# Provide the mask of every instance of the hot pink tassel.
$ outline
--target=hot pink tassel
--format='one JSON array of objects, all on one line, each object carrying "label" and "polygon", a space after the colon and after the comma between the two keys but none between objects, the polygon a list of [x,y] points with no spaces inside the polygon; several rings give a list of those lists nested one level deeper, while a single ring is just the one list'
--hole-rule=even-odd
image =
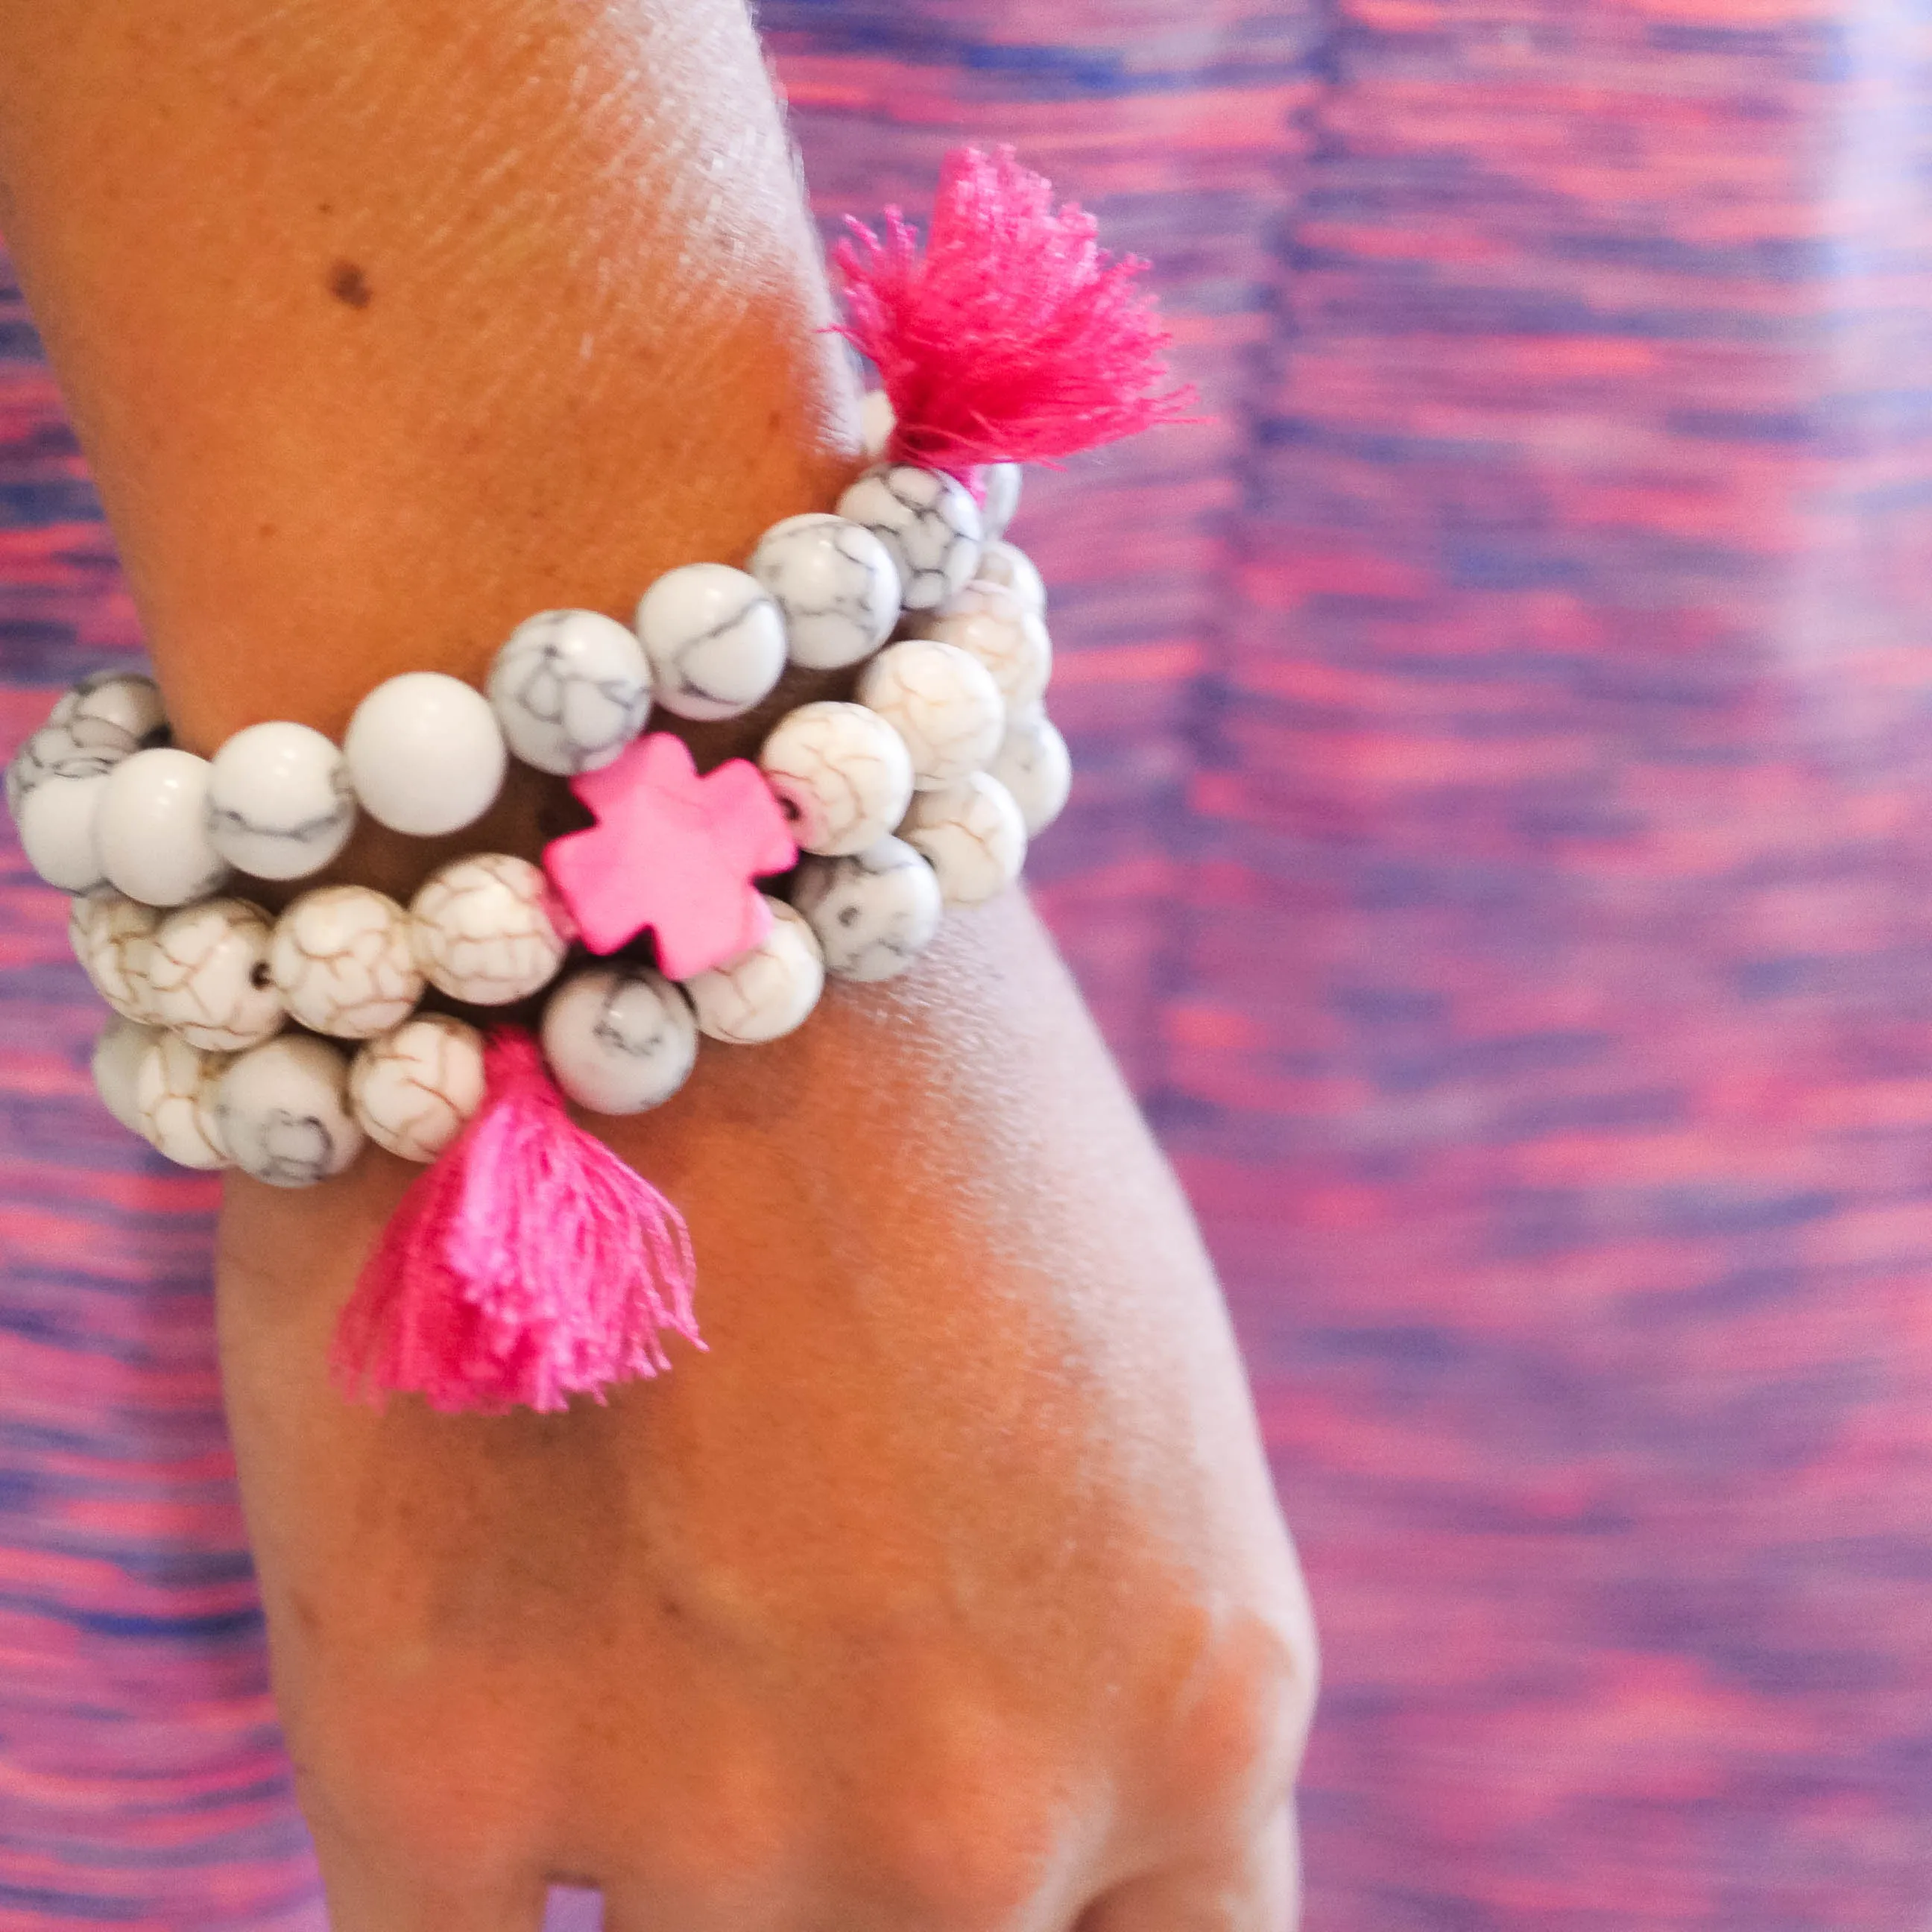
[{"label": "hot pink tassel", "polygon": [[702,1348],[691,1304],[695,1265],[684,1220],[658,1192],[569,1118],[530,1035],[508,1028],[494,1033],[486,1053],[486,1100],[457,1138],[410,1186],[362,1273],[334,1336],[331,1367],[345,1393],[379,1403],[390,1393],[419,1393],[438,1411],[498,1413],[516,1406],[560,1411],[571,1397],[669,1368],[661,1336],[670,1330]]},{"label": "hot pink tassel", "polygon": [[1192,388],[1160,390],[1170,336],[1132,282],[1147,265],[1136,257],[1113,258],[1096,245],[1094,220],[1070,202],[1055,211],[1050,183],[1018,164],[1010,148],[986,153],[968,147],[950,155],[944,167],[926,253],[897,208],[887,209],[885,239],[854,220],[835,256],[846,284],[847,335],[876,365],[898,419],[890,455],[961,474],[991,460],[1051,461],[1162,422],[1183,420],[1195,397]]}]

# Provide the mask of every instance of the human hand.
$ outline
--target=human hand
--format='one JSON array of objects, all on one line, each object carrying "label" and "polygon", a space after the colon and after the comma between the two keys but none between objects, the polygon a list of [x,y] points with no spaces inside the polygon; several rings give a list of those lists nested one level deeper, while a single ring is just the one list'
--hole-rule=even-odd
[{"label": "human hand", "polygon": [[341,1181],[292,1194],[232,1180],[223,1226],[220,1311],[230,1405],[284,1717],[338,1932],[534,1928],[548,1880],[600,1884],[610,1932],[787,1927],[1283,1932],[1295,1892],[1288,1795],[1312,1695],[1314,1640],[1216,1293],[1180,1201],[1032,915],[1015,900],[952,921],[937,952],[908,980],[830,997],[808,1028],[755,1053],[718,1048],[661,1112],[600,1126],[686,1210],[697,1243],[706,1354],[679,1348],[674,1374],[556,1417],[440,1418],[406,1400],[380,1414],[346,1404],[326,1382],[328,1332],[362,1258],[412,1171],[373,1150]]}]

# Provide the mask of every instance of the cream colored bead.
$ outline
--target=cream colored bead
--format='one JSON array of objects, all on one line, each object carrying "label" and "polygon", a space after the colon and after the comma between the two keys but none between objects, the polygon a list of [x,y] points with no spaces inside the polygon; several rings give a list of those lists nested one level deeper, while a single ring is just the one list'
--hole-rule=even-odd
[{"label": "cream colored bead", "polygon": [[409,915],[393,899],[370,889],[355,885],[321,887],[302,895],[284,910],[275,927],[270,954],[271,974],[291,1017],[314,1031],[351,1040],[369,1038],[390,1030],[409,1016],[422,996],[424,980],[412,953]]},{"label": "cream colored bead", "polygon": [[147,959],[155,1017],[194,1046],[206,1051],[236,1052],[257,1044],[280,1030],[286,1016],[268,964],[274,924],[261,908],[236,898],[208,900],[170,914],[154,932]]},{"label": "cream colored bead", "polygon": [[145,1135],[139,1106],[137,1084],[141,1064],[148,1051],[162,1036],[158,1028],[140,1024],[117,1014],[109,1020],[97,1038],[92,1058],[92,1071],[98,1094],[115,1119],[133,1133]]},{"label": "cream colored bead", "polygon": [[682,982],[694,1010],[698,1027],[707,1036],[731,1044],[754,1044],[774,1040],[795,1030],[812,1012],[822,991],[825,974],[820,947],[809,923],[793,906],[766,896],[773,925],[764,939],[735,959]]},{"label": "cream colored bead", "polygon": [[410,909],[411,944],[416,962],[430,982],[453,998],[470,1004],[491,1006],[511,1003],[539,990],[556,976],[570,944],[571,922],[541,868],[518,856],[483,853],[453,860],[434,872],[415,896]]},{"label": "cream colored bead", "polygon": [[868,461],[876,462],[882,459],[896,427],[896,416],[890,399],[883,389],[867,392],[860,402],[860,425],[862,447]]},{"label": "cream colored bead", "polygon": [[348,1060],[343,1050],[329,1042],[302,1034],[285,1034],[232,1059],[220,1076],[214,1105],[223,1140],[236,1166],[267,1184],[288,1187],[309,1186],[341,1172],[352,1163],[364,1144],[364,1133],[348,1109]]},{"label": "cream colored bead", "polygon": [[683,1084],[694,1064],[698,1035],[690,1005],[676,986],[653,970],[633,964],[590,967],[566,978],[549,997],[542,1022],[544,1054],[559,1085],[569,1097],[592,1112],[614,1116],[640,1112],[667,1101]]},{"label": "cream colored bead", "polygon": [[1037,568],[1024,553],[1008,542],[999,541],[987,544],[979,562],[975,581],[991,584],[1012,591],[1033,614],[1045,618],[1047,600],[1046,586]]},{"label": "cream colored bead", "polygon": [[912,639],[891,646],[868,664],[856,689],[858,701],[886,719],[906,743],[916,790],[938,789],[952,784],[992,760],[1005,733],[1004,705],[992,676],[976,658],[954,645],[933,640]]},{"label": "cream colored bead", "polygon": [[888,719],[862,704],[822,700],[801,706],[784,718],[766,739],[758,760],[772,790],[791,818],[793,836],[802,851],[824,856],[860,851],[890,832],[904,816],[913,795],[913,768],[904,742]]},{"label": "cream colored bead", "polygon": [[355,1118],[369,1137],[393,1154],[421,1163],[432,1160],[452,1142],[481,1105],[484,1093],[484,1038],[477,1028],[452,1016],[422,1013],[362,1047],[350,1067],[349,1093]]},{"label": "cream colored bead", "polygon": [[954,906],[974,905],[991,898],[1015,882],[1024,864],[1028,838],[1020,808],[1004,787],[983,772],[974,772],[956,785],[940,791],[922,793],[917,797],[899,835],[922,854],[934,868],[946,904]]},{"label": "cream colored bead", "polygon": [[1069,797],[1072,773],[1070,754],[1063,736],[1042,712],[1012,724],[997,758],[989,768],[989,776],[1006,788],[1020,808],[1029,838],[1036,836],[1058,817]]},{"label": "cream colored bead", "polygon": [[956,645],[985,665],[998,686],[1010,718],[1025,714],[1042,702],[1052,669],[1050,638],[1043,621],[1026,609],[1017,593],[1007,587],[977,580],[949,603],[944,611],[921,621],[916,634]]},{"label": "cream colored bead", "polygon": [[68,935],[76,956],[93,986],[115,1012],[130,1021],[149,1025],[159,1023],[151,970],[154,934],[166,915],[161,910],[110,890],[74,899],[70,908]]},{"label": "cream colored bead", "polygon": [[982,471],[983,498],[982,514],[985,536],[989,542],[1001,538],[1018,509],[1021,497],[1023,478],[1022,466],[1013,461],[988,464]]},{"label": "cream colored bead", "polygon": [[871,983],[890,979],[907,970],[936,934],[944,910],[939,884],[931,866],[910,846],[897,837],[886,837],[860,854],[834,858],[808,857],[801,864],[793,885],[793,903],[811,925],[830,975],[850,981]]},{"label": "cream colored bead", "polygon": [[232,1057],[195,1048],[173,1033],[160,1032],[142,1054],[135,1075],[135,1101],[141,1131],[159,1153],[177,1164],[199,1169],[216,1169],[230,1165],[230,1156],[216,1108],[217,1088]]}]

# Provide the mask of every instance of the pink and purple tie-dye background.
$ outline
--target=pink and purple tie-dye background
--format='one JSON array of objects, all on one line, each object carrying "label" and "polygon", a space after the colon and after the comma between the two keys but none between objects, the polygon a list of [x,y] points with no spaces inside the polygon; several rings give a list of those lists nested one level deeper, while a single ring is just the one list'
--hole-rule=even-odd
[{"label": "pink and purple tie-dye background", "polygon": [[[1932,1904],[1932,16],[1907,0],[775,0],[764,10],[824,212],[924,202],[940,151],[961,136],[1010,139],[1149,256],[1214,419],[1035,482],[1019,530],[1054,584],[1058,701],[1082,775],[1072,812],[1036,857],[1041,898],[1186,1180],[1224,1270],[1327,1630],[1328,1685],[1306,1781],[1311,1924],[1327,1932],[1618,1932],[1659,1925],[1844,1932],[1924,1924]],[[312,1928],[320,1916],[265,1688],[260,1635],[217,1405],[206,1293],[211,1189],[134,1151],[85,1092],[93,1004],[66,954],[59,903],[29,883],[9,842],[0,891],[0,1928]],[[59,683],[137,638],[83,474],[16,298],[0,321],[0,739],[23,734]]]}]

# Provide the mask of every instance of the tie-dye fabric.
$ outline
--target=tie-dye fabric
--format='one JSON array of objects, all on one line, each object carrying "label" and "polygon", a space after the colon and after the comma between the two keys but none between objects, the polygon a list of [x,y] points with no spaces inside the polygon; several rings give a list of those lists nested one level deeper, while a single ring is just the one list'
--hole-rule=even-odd
[{"label": "tie-dye fabric", "polygon": [[[1018,530],[1054,584],[1057,705],[1081,774],[1074,806],[1033,867],[1042,900],[1188,1183],[1226,1276],[1326,1630],[1328,1682],[1304,1802],[1312,1925],[1329,1932],[1624,1932],[1642,1926],[1888,1932],[1932,1916],[1932,1321],[1921,1313],[1932,1245],[1932,460],[1924,372],[1932,307],[1927,16],[1901,0],[1365,0],[1265,8],[1234,0],[778,0],[763,10],[824,211],[925,202],[940,153],[961,136],[1004,139],[1102,212],[1112,239],[1149,255],[1213,418],[1035,482]],[[312,1928],[320,1917],[266,1695],[260,1637],[218,1410],[206,1294],[211,1189],[135,1152],[84,1091],[93,1006],[66,954],[60,905],[28,881],[10,840],[0,885],[0,1928]],[[136,638],[80,465],[15,298],[0,334],[0,734],[10,744],[68,676]]]}]

